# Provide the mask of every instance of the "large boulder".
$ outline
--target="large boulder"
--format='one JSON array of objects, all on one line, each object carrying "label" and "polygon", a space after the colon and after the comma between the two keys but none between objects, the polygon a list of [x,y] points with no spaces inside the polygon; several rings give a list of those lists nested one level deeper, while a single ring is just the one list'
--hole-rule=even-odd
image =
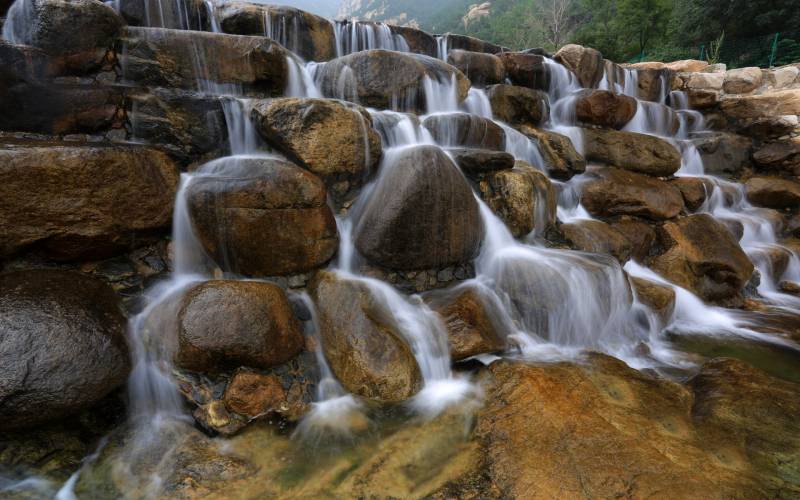
[{"label": "large boulder", "polygon": [[753,162],[761,169],[784,173],[795,176],[800,176],[800,137],[795,137],[788,140],[781,140],[767,144],[757,150],[753,155]]},{"label": "large boulder", "polygon": [[723,89],[725,93],[732,94],[742,94],[751,92],[758,88],[762,82],[762,70],[757,67],[747,67],[745,68],[733,69],[726,72],[723,84]]},{"label": "large boulder", "polygon": [[605,68],[603,56],[600,52],[594,49],[574,44],[569,44],[564,46],[555,54],[554,59],[562,64],[573,72],[582,86],[588,88],[595,88],[603,77]]},{"label": "large boulder", "polygon": [[440,60],[427,56],[376,49],[354,53],[331,61],[319,67],[315,76],[316,81],[325,96],[355,101],[365,106],[383,109],[394,109],[400,111],[427,112],[429,105],[426,100],[425,85],[426,79],[445,85],[455,84],[455,91],[459,102],[466,99],[470,86],[469,80],[462,72]]},{"label": "large boulder", "polygon": [[483,177],[478,184],[481,196],[487,204],[506,225],[515,237],[522,237],[534,231],[541,232],[555,224],[557,208],[557,193],[546,175],[523,161],[517,161],[513,169],[494,172]]},{"label": "large boulder", "polygon": [[538,142],[539,150],[545,163],[545,168],[549,176],[557,180],[566,181],[576,175],[584,173],[586,169],[586,160],[576,149],[570,138],[564,135],[538,128],[523,126],[520,131]]},{"label": "large boulder", "polygon": [[500,58],[491,54],[458,50],[451,50],[448,56],[448,63],[455,67],[467,76],[471,82],[473,86],[480,87],[502,83],[505,79],[506,75],[506,70]]},{"label": "large boulder", "polygon": [[536,126],[547,121],[549,117],[549,110],[548,97],[544,92],[514,85],[501,84],[489,86],[486,90],[492,109],[493,114],[495,118],[511,125],[518,125]]},{"label": "large boulder", "polygon": [[597,171],[598,180],[588,182],[583,188],[581,195],[581,201],[584,207],[592,214],[599,217],[610,217],[622,215],[631,215],[653,220],[663,220],[672,218],[678,215],[684,207],[684,202],[680,191],[676,188],[661,180],[647,176],[614,168],[604,168]]},{"label": "large boulder", "polygon": [[514,156],[506,152],[469,148],[454,148],[447,151],[447,152],[466,175],[473,178],[480,177],[480,175],[500,170],[509,170],[513,168],[515,163]]},{"label": "large boulder", "polygon": [[513,85],[520,86],[545,91],[549,90],[551,76],[546,65],[544,56],[540,55],[517,52],[504,52],[499,55],[509,79]]},{"label": "large boulder", "polygon": [[611,227],[624,236],[631,243],[631,258],[639,262],[644,262],[649,255],[652,247],[656,240],[656,233],[652,226],[641,220],[628,216],[624,216],[611,223]]},{"label": "large boulder", "polygon": [[667,69],[639,69],[637,72],[637,92],[640,99],[653,102],[659,102],[670,92],[673,73]]},{"label": "large boulder", "polygon": [[486,149],[498,151],[504,151],[506,146],[506,135],[504,129],[491,120],[468,113],[457,112],[453,113],[431,115],[421,123],[430,133],[437,144],[450,147],[465,147]]},{"label": "large boulder", "polygon": [[338,237],[335,220],[326,200],[327,194],[323,181],[307,171],[286,161],[264,158],[236,159],[240,173],[229,176],[200,176],[192,180],[186,191],[187,202],[195,233],[206,252],[226,271],[253,276],[289,275],[313,270],[329,261],[338,249]]},{"label": "large boulder", "polygon": [[205,282],[190,288],[180,299],[175,313],[177,331],[169,333],[177,337],[177,349],[175,355],[175,364],[180,368],[207,373],[224,371],[244,366],[263,369],[282,364],[300,353],[304,344],[299,324],[295,317],[290,303],[284,292],[275,285],[263,282],[218,280]]},{"label": "large boulder", "polygon": [[738,175],[751,164],[751,157],[753,149],[753,141],[747,137],[725,132],[703,132],[692,135],[692,142],[701,156],[705,173],[713,175]]},{"label": "large boulder", "polygon": [[371,117],[364,109],[346,102],[322,99],[284,98],[259,102],[253,108],[251,116],[259,133],[267,142],[289,158],[319,176],[338,194],[345,192],[352,186],[359,186],[377,165],[382,153],[380,136],[373,130]]},{"label": "large boulder", "polygon": [[270,5],[235,1],[221,4],[215,11],[221,30],[226,33],[240,35],[266,36],[306,60],[322,62],[336,58],[336,44],[333,24],[326,19],[295,8],[283,5]]},{"label": "large boulder", "polygon": [[408,26],[389,25],[389,28],[393,34],[402,36],[409,48],[410,52],[433,57],[438,57],[438,44],[436,39],[431,35],[419,29]]},{"label": "large boulder", "polygon": [[471,36],[449,33],[443,35],[439,43],[445,47],[445,55],[451,50],[464,50],[474,52],[480,52],[490,54],[499,54],[508,51],[508,49],[497,45]]},{"label": "large boulder", "polygon": [[130,128],[131,137],[136,140],[158,145],[183,162],[188,163],[209,154],[215,157],[222,156],[228,142],[228,133],[223,102],[219,98],[191,93],[176,92],[166,89],[149,89],[127,93],[126,100],[128,107],[126,113]]},{"label": "large boulder", "polygon": [[43,422],[62,418],[88,408],[125,382],[130,366],[125,338],[126,321],[122,314],[120,301],[108,285],[79,273],[60,271],[35,270],[0,274],[0,402],[0,416],[5,430],[33,426]]},{"label": "large boulder", "polygon": [[673,145],[657,137],[643,134],[605,129],[588,129],[583,129],[585,156],[587,160],[599,162],[634,172],[659,177],[672,175],[680,169],[681,163],[681,155]]},{"label": "large boulder", "polygon": [[125,49],[121,52],[120,61],[124,78],[128,81],[148,86],[202,90],[208,85],[218,84],[239,86],[243,92],[271,96],[283,95],[287,85],[289,69],[287,59],[292,54],[277,43],[262,36],[243,36],[194,31],[128,27],[121,42]]},{"label": "large boulder", "polygon": [[761,117],[750,120],[739,128],[739,133],[757,139],[764,141],[778,138],[789,135],[797,129],[800,129],[800,118],[796,115],[782,115],[778,116],[771,116]]},{"label": "large boulder", "polygon": [[637,110],[637,103],[634,98],[604,90],[583,91],[575,102],[575,111],[577,119],[581,122],[602,127],[617,129],[623,128],[634,116]]},{"label": "large boulder", "polygon": [[147,236],[159,233],[171,225],[174,200],[179,180],[177,168],[165,154],[151,148],[128,146],[72,146],[48,143],[10,143],[0,146],[0,231],[4,235],[0,244],[0,256],[6,257],[32,247],[58,260],[102,258],[147,242]]},{"label": "large boulder", "polygon": [[[483,446],[475,473],[454,483],[448,494],[455,497],[478,497],[490,487],[495,498],[640,498],[664,496],[687,498],[731,497],[779,497],[788,491],[791,497],[799,490],[795,478],[796,463],[778,458],[796,455],[800,442],[794,432],[799,385],[772,377],[734,359],[716,359],[703,366],[699,374],[685,386],[629,367],[623,362],[607,356],[592,354],[581,364],[563,363],[528,364],[505,361],[493,363],[488,369],[492,376],[486,387],[486,403],[476,420],[475,437]],[[487,484],[479,481],[488,476]]]},{"label": "large boulder", "polygon": [[357,249],[372,262],[392,269],[411,270],[442,268],[471,261],[477,253],[483,236],[483,228],[477,203],[468,182],[450,159],[441,149],[431,146],[405,148],[386,161],[385,169],[365,206],[355,231],[355,244]]},{"label": "large boulder", "polygon": [[430,298],[426,298],[432,308],[442,319],[448,333],[448,340],[452,361],[458,361],[480,354],[505,351],[507,345],[500,322],[492,309],[498,305],[488,299],[481,293],[481,289],[476,287],[458,288],[452,291],[436,293]]},{"label": "large boulder", "polygon": [[322,272],[312,284],[311,289],[318,312],[323,351],[326,359],[336,377],[349,392],[365,398],[386,402],[398,402],[410,398],[422,388],[422,378],[419,367],[409,347],[404,341],[391,313],[366,283],[353,279],[348,279],[329,272]]},{"label": "large boulder", "polygon": [[788,89],[786,90],[769,91],[759,95],[737,96],[726,97],[720,100],[719,107],[722,113],[729,119],[742,123],[746,123],[750,120],[773,116],[800,115],[800,89]]},{"label": "large boulder", "polygon": [[745,182],[745,187],[748,200],[757,205],[770,208],[779,209],[795,209],[800,207],[800,182],[776,177],[754,177]]},{"label": "large boulder", "polygon": [[83,72],[95,69],[105,61],[107,54],[112,48],[125,23],[112,7],[98,0],[20,0],[14,3],[7,14],[6,26],[10,28],[10,39],[13,43],[33,46],[60,60],[66,70],[73,72]]},{"label": "large boulder", "polygon": [[750,279],[755,268],[725,225],[706,214],[698,214],[685,217],[664,223],[657,231],[661,253],[652,260],[651,267],[657,272],[672,282],[690,290],[705,300],[719,300],[735,297]]},{"label": "large boulder", "polygon": [[596,220],[578,220],[573,222],[562,224],[559,228],[572,249],[593,253],[612,255],[622,264],[631,258],[632,246],[626,237],[607,223]]}]

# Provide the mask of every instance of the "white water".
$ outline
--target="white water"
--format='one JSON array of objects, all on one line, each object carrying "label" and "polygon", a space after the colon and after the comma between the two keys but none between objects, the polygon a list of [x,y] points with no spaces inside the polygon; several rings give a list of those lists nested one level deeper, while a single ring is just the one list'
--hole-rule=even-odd
[{"label": "white water", "polygon": [[354,21],[336,21],[334,27],[337,57],[341,57],[356,52],[375,49],[381,49],[402,52],[409,52],[410,48],[404,37],[393,32],[389,26],[383,23],[378,23]]}]

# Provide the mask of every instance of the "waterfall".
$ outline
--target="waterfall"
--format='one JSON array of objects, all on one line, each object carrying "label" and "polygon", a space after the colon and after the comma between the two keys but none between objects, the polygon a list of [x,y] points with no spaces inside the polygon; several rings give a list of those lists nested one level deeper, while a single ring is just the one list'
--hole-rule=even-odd
[{"label": "waterfall", "polygon": [[383,23],[378,23],[355,21],[338,21],[334,23],[334,28],[337,57],[341,57],[356,52],[375,49],[382,49],[400,52],[410,52],[409,45],[403,36],[393,32],[389,26]]}]

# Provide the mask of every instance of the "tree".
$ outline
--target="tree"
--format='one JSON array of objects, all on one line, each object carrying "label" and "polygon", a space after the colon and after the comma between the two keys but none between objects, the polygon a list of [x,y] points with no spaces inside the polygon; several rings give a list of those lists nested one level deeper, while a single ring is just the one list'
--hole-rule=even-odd
[{"label": "tree", "polygon": [[619,14],[624,27],[635,36],[636,43],[635,47],[638,54],[644,54],[654,41],[663,41],[672,11],[672,3],[668,0],[619,0]]},{"label": "tree", "polygon": [[572,31],[575,23],[575,12],[574,14],[575,2],[572,0],[541,0],[539,7],[542,14],[546,40],[550,46],[556,49],[560,48],[567,39],[572,35]]}]

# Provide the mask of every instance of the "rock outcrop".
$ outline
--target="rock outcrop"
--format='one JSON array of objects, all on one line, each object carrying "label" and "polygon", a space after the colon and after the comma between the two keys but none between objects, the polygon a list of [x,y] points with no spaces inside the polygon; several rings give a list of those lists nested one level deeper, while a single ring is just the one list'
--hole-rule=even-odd
[{"label": "rock outcrop", "polygon": [[663,220],[672,218],[678,215],[684,207],[683,197],[678,189],[661,180],[647,176],[614,168],[603,168],[596,172],[600,180],[588,182],[584,187],[581,196],[581,201],[587,210],[594,215],[601,217],[609,217],[621,215],[630,215],[653,220]]},{"label": "rock outcrop", "polygon": [[673,175],[681,167],[681,156],[674,146],[663,140],[649,135],[605,129],[588,129],[583,129],[585,153],[586,159],[603,163],[630,171],[657,177]]}]

